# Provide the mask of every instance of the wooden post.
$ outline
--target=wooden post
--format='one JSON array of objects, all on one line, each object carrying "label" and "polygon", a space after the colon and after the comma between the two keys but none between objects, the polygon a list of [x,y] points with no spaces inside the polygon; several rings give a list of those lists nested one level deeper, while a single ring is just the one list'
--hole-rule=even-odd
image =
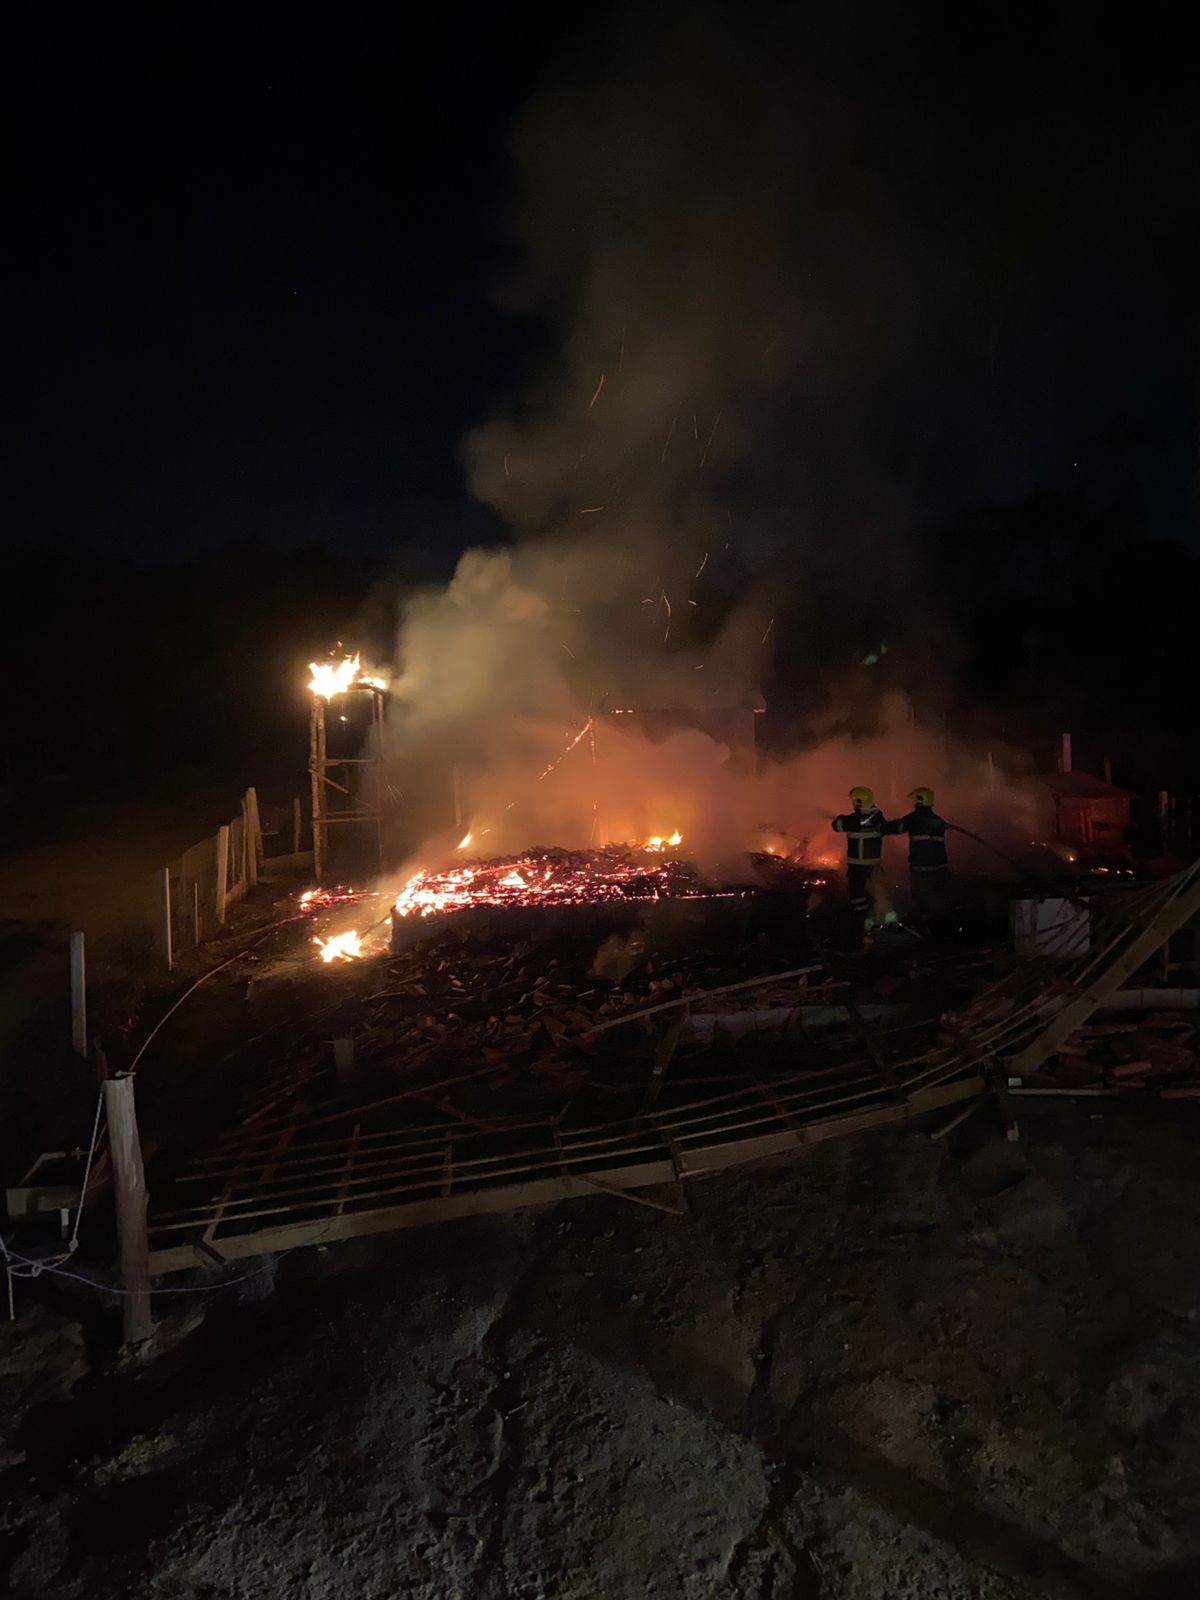
[{"label": "wooden post", "polygon": [[193,882],[193,922],[194,944],[198,947],[201,941],[201,919],[200,888],[198,880]]},{"label": "wooden post", "polygon": [[454,822],[456,829],[462,827],[463,821],[461,794],[460,768],[456,765],[452,770],[453,803],[454,809]]},{"label": "wooden post", "polygon": [[1103,773],[1104,779],[1107,784],[1112,785],[1113,781],[1112,770],[1112,763],[1110,757],[1103,757]]},{"label": "wooden post", "polygon": [[241,802],[241,826],[238,871],[238,879],[243,887],[243,893],[249,885],[250,877],[250,870],[249,866],[251,855],[248,798],[245,794]]},{"label": "wooden post", "polygon": [[323,817],[324,795],[323,791],[324,775],[324,714],[322,702],[318,696],[314,696],[311,713],[310,734],[311,816],[313,848],[313,866],[314,882],[318,884],[322,881],[323,865]]},{"label": "wooden post", "polygon": [[996,787],[996,772],[994,759],[992,751],[988,751],[987,755],[988,775],[988,786],[990,794],[994,794]]},{"label": "wooden post", "polygon": [[134,1096],[134,1077],[127,1075],[105,1080],[104,1097],[115,1188],[122,1288],[123,1331],[125,1343],[135,1343],[150,1337],[152,1325],[148,1264],[147,1199]]},{"label": "wooden post", "polygon": [[72,1031],[72,1051],[86,1059],[88,1052],[87,1034],[85,936],[82,931],[75,931],[70,936],[70,968]]},{"label": "wooden post", "polygon": [[215,911],[217,923],[223,926],[225,922],[228,881],[229,837],[230,832],[229,825],[220,825],[216,837],[216,868]]},{"label": "wooden post", "polygon": [[302,811],[300,798],[296,797],[292,802],[292,815],[293,855],[299,855],[301,847],[302,825],[301,819]]},{"label": "wooden post", "polygon": [[1171,842],[1170,833],[1170,796],[1168,790],[1159,790],[1157,796],[1157,813],[1161,843],[1161,848],[1164,855],[1169,854]]},{"label": "wooden post", "polygon": [[1072,772],[1072,745],[1071,734],[1065,732],[1061,734],[1060,756],[1059,767],[1061,772],[1065,774]]},{"label": "wooden post", "polygon": [[256,788],[252,786],[246,790],[246,812],[249,835],[248,854],[249,882],[252,887],[257,885],[263,852],[261,828]]},{"label": "wooden post", "polygon": [[354,1051],[354,1040],[348,1037],[342,1037],[332,1040],[336,1077],[339,1083],[346,1084],[351,1080],[353,1073]]},{"label": "wooden post", "polygon": [[173,968],[170,873],[169,867],[164,867],[161,871],[158,899],[159,925],[158,933],[160,954],[163,956],[168,972]]}]

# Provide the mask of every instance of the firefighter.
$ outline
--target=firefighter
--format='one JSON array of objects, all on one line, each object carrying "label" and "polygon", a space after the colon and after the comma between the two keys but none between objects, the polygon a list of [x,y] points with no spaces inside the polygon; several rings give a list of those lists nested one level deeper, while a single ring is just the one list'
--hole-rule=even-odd
[{"label": "firefighter", "polygon": [[910,878],[917,909],[927,913],[935,913],[948,905],[951,886],[951,877],[945,840],[947,824],[934,810],[934,792],[929,786],[919,786],[908,794],[914,806],[908,814],[885,825],[885,833],[907,835]]},{"label": "firefighter", "polygon": [[873,791],[867,786],[857,786],[848,791],[853,808],[851,812],[834,817],[832,824],[834,831],[847,835],[847,888],[851,909],[867,918],[872,908],[874,877],[881,863],[883,835],[889,828],[881,812],[875,805]]}]

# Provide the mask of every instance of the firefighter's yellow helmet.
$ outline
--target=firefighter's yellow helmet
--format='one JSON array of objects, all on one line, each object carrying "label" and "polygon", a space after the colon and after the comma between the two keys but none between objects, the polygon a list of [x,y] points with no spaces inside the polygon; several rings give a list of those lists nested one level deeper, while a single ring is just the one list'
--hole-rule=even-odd
[{"label": "firefighter's yellow helmet", "polygon": [[908,798],[918,805],[932,807],[934,803],[934,793],[931,787],[925,786],[919,786],[909,793]]},{"label": "firefighter's yellow helmet", "polygon": [[849,798],[856,807],[869,807],[874,805],[874,797],[873,790],[866,786],[855,786],[849,792]]}]

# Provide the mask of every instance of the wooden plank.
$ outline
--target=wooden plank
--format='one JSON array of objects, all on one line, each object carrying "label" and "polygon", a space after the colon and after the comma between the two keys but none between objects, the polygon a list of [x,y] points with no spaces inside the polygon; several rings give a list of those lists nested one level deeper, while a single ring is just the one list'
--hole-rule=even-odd
[{"label": "wooden plank", "polygon": [[[355,1212],[277,1224],[254,1232],[222,1235],[218,1243],[222,1256],[232,1260],[280,1250],[455,1220],[463,1217],[515,1210],[594,1194],[598,1183],[611,1190],[639,1189],[674,1183],[681,1172],[676,1162],[661,1157],[578,1175],[558,1174]],[[891,1125],[983,1093],[983,1079],[972,1077],[917,1093],[905,1104],[890,1102],[866,1112],[853,1112],[793,1131],[784,1131],[688,1153],[685,1175],[714,1172],[776,1155],[793,1153],[807,1145],[877,1127]],[[156,1276],[205,1264],[206,1258],[193,1242],[168,1246],[151,1252],[151,1270]]]},{"label": "wooden plank", "polygon": [[1200,910],[1200,861],[1175,881],[1173,889],[1126,946],[1116,954],[1106,967],[1094,976],[1083,994],[1066,1004],[1035,1039],[1007,1062],[1007,1071],[1014,1076],[1030,1076],[1083,1024],[1097,1007],[1124,986],[1128,979],[1181,927]]},{"label": "wooden plank", "polygon": [[248,881],[252,887],[257,885],[263,853],[261,823],[256,788],[252,786],[247,789],[245,797],[245,811],[247,835],[247,852],[246,856]]},{"label": "wooden plank", "polygon": [[216,874],[214,908],[217,924],[222,927],[225,922],[228,897],[228,870],[230,829],[228,825],[220,825],[215,838],[215,852]]}]

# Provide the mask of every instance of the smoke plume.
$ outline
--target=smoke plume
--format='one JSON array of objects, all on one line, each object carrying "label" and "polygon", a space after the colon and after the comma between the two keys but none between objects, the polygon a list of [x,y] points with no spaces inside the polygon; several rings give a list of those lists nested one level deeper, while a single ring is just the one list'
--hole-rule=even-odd
[{"label": "smoke plume", "polygon": [[[930,783],[974,811],[995,795],[996,773],[943,739],[919,732],[887,692],[915,673],[931,702],[929,637],[940,630],[904,535],[914,487],[890,441],[872,432],[872,403],[911,354],[926,297],[954,294],[951,269],[928,282],[933,237],[897,226],[911,180],[901,174],[906,153],[838,38],[815,40],[800,21],[654,9],[654,18],[631,21],[604,60],[531,104],[515,135],[517,266],[499,287],[508,306],[546,330],[546,356],[523,394],[464,442],[468,486],[512,531],[508,548],[468,551],[449,586],[408,606],[398,644],[391,732],[398,755],[395,785],[423,805],[421,831],[451,833],[451,784],[475,850],[492,855],[541,842],[583,846],[679,829],[697,854],[717,862],[760,841],[763,824],[825,855],[829,820],[851,783],[868,782],[901,811],[913,784]],[[766,682],[792,691],[820,663],[827,711],[800,751],[756,777],[744,754],[712,729],[715,712],[753,714]],[[673,712],[650,728],[630,712]]]}]

